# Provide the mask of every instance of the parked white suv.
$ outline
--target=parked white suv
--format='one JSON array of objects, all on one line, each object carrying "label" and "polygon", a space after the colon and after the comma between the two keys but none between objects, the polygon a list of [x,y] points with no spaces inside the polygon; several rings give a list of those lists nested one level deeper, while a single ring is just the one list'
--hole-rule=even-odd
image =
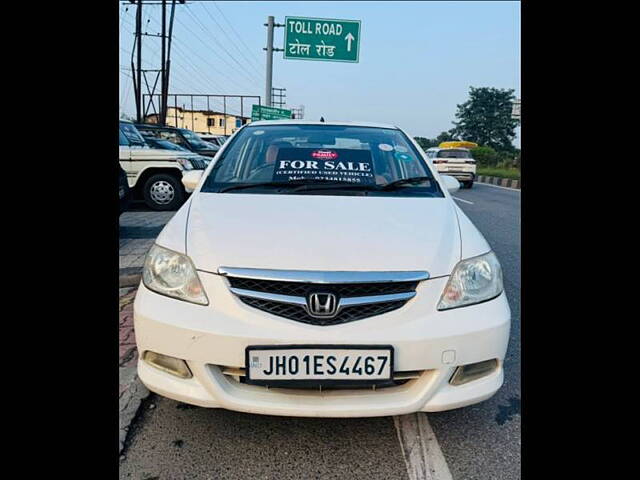
[{"label": "parked white suv", "polygon": [[153,392],[189,404],[263,414],[322,417],[363,417],[439,411],[465,406],[487,399],[501,387],[510,327],[510,311],[503,287],[501,267],[490,246],[449,194],[459,188],[458,180],[433,171],[419,146],[398,127],[374,124],[283,120],[254,122],[240,128],[222,147],[215,162],[203,172],[187,171],[182,181],[195,191],[165,227],[148,253],[134,304],[139,379]]},{"label": "parked white suv", "polygon": [[445,148],[433,147],[426,151],[427,157],[432,161],[438,172],[451,176],[459,180],[463,184],[465,188],[472,188],[476,175],[476,162],[472,155],[470,150],[466,148]]},{"label": "parked white suv", "polygon": [[119,131],[119,158],[120,164],[127,174],[127,180],[130,188],[138,198],[142,198],[149,207],[155,210],[171,210],[176,209],[184,202],[185,190],[181,181],[183,172],[194,170],[204,170],[211,159],[191,152],[150,148],[132,122],[120,120]]}]

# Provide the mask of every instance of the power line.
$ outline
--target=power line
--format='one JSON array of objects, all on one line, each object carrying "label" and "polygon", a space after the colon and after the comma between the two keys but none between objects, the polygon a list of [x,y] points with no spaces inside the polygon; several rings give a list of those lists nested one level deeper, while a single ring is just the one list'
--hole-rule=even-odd
[{"label": "power line", "polygon": [[[219,70],[207,60],[202,57],[194,50],[189,50],[189,52],[196,56],[204,63],[211,67],[213,71],[225,77],[233,84],[238,84],[239,82],[222,71]],[[173,40],[177,48],[178,44],[182,44],[182,40],[177,40],[179,39],[175,38]],[[187,56],[185,50],[179,49],[182,50],[184,55]],[[200,69],[197,67],[194,69],[199,72]],[[178,20],[180,24],[184,26],[184,24]],[[193,33],[188,27],[186,28],[192,33]],[[247,89],[251,91],[251,88]],[[197,38],[202,41],[199,37]]]},{"label": "power line", "polygon": [[[174,38],[173,41],[175,45],[174,45],[176,49],[182,52],[183,57],[179,57],[184,59],[193,69],[198,75],[201,75],[201,78],[204,78],[206,84],[211,83],[215,86],[214,87],[220,90],[224,90],[217,83],[207,78],[201,73],[201,69],[192,62],[190,57],[188,56],[188,52],[184,50],[180,46],[180,41],[176,38]],[[214,71],[219,72],[214,67]]]},{"label": "power line", "polygon": [[[240,54],[255,71],[260,79],[263,80],[264,74],[258,63],[255,63],[255,61],[248,58],[242,51],[234,40],[232,40],[225,30],[217,21],[214,17],[205,6],[205,4],[201,2],[201,7],[212,20],[219,28],[225,36],[229,41],[229,43],[233,45]],[[254,67],[258,64],[258,68]],[[229,23],[228,20],[224,19]]]},{"label": "power line", "polygon": [[[202,85],[206,85],[205,91],[209,88],[208,83],[216,83],[209,79],[205,78],[197,67],[191,65],[194,70],[194,72],[201,76],[204,80]],[[178,67],[187,75],[190,80],[194,80],[193,74],[185,68],[182,64],[178,63],[173,64]],[[177,75],[174,76],[182,82],[180,83],[191,84],[191,82],[185,82],[183,78]],[[146,47],[155,54],[158,55],[159,50],[155,50],[149,47]],[[184,61],[189,61],[185,54]],[[173,45],[176,47],[177,49],[177,45]],[[175,72],[171,72],[172,75]],[[174,43],[176,40],[174,38]],[[193,90],[198,90],[197,88]],[[197,79],[201,81],[203,80]]]},{"label": "power line", "polygon": [[[248,47],[242,38],[237,32],[234,28],[232,24],[227,18],[223,12],[214,0],[213,4],[220,13],[231,29],[236,35],[237,37],[247,50],[251,56],[253,56],[258,59],[261,58],[254,52]],[[262,72],[263,66],[260,60],[256,63],[258,64]],[[204,3],[203,6],[204,9]]]},{"label": "power line", "polygon": [[[253,81],[252,73],[247,69],[237,60],[235,56],[228,52],[228,50],[218,40],[211,32],[210,30],[206,28],[200,20],[193,14],[189,8],[186,9],[188,13],[205,33],[210,36],[219,47],[245,72],[249,75],[248,79],[249,78]],[[219,26],[217,22],[215,23]],[[222,32],[226,35],[224,31]]]},{"label": "power line", "polygon": [[[208,49],[209,49],[221,59],[226,65],[240,73],[252,83],[257,80],[249,74],[245,76],[245,73],[239,70],[232,64],[228,62],[225,58],[218,54],[216,50],[211,48],[207,43],[192,30],[185,25],[181,24],[196,38]],[[212,37],[214,40],[226,54],[230,56],[237,63],[238,63],[236,59],[232,56],[229,53],[214,37]],[[207,32],[206,27],[202,26],[198,19],[188,10],[187,11],[195,21],[199,24],[200,28]]]},{"label": "power line", "polygon": [[[174,76],[183,84],[191,84],[195,81],[202,82],[202,84],[206,85],[206,90],[210,90],[210,84],[214,84],[217,89],[223,93],[227,93],[225,89],[220,88],[220,86],[202,74],[202,69],[192,63],[190,58],[186,51],[184,51],[184,55],[179,57],[190,65],[197,76],[196,76],[184,66],[180,63],[176,63],[176,66],[180,68],[186,74],[189,79],[188,83],[180,76],[174,74],[178,72],[171,72],[172,76]],[[206,64],[212,67],[214,71],[218,72],[223,76],[230,80],[232,84],[237,84],[238,82],[224,73],[219,71],[205,59],[204,59],[194,51],[188,50],[202,60]],[[150,35],[149,30],[152,21],[155,28],[156,20],[152,17],[148,17],[145,25],[144,26],[145,31],[144,36]],[[126,102],[129,97],[129,87],[124,92],[124,96],[121,92],[121,104],[126,104]],[[233,115],[238,115],[238,108],[231,105],[227,113]],[[152,48],[145,48],[145,50],[155,55],[151,57],[155,59],[159,51]],[[196,101],[198,100],[197,96],[207,94],[201,93],[201,88],[192,88],[191,91],[195,90]],[[192,34],[192,35],[202,42],[202,39],[194,32],[181,22],[179,22],[189,30]],[[121,74],[128,78],[133,79],[133,77],[126,73],[125,69],[121,69]],[[123,16],[121,19],[121,24],[131,25]],[[144,67],[147,68],[149,55],[146,56],[148,57],[144,59]],[[120,47],[121,52],[128,56],[128,52],[124,48]],[[134,34],[123,27],[122,30],[132,35]],[[177,45],[175,46],[182,52],[184,50]],[[225,51],[229,56],[229,51]],[[194,16],[193,15],[190,11],[190,16]],[[203,28],[201,23],[199,27]],[[252,80],[253,80],[253,77],[248,77]],[[216,108],[214,103],[213,109]],[[150,99],[148,98],[145,104]],[[172,94],[173,97],[176,94]]]},{"label": "power line", "polygon": [[[201,56],[194,50],[190,50],[191,53],[199,58],[203,62],[209,66],[214,71],[228,80],[234,85],[239,84],[238,80],[231,77],[222,71],[218,70],[215,66]],[[206,43],[187,26],[182,22],[176,18],[180,24],[202,43],[208,48],[210,48]],[[225,59],[221,57],[214,51],[219,58],[226,63],[229,67],[234,68],[233,65],[229,64]],[[182,43],[182,41],[174,37],[173,42],[177,45]],[[154,27],[158,27],[155,19],[151,17]],[[254,88],[247,88],[247,85],[240,85],[250,91]],[[200,68],[194,67],[195,71],[200,72]],[[252,82],[255,80],[252,76],[248,78]],[[218,84],[216,87],[221,91],[223,90]],[[184,55],[187,56],[186,52],[181,49]],[[190,11],[189,13],[193,18],[193,15]]]},{"label": "power line", "polygon": [[[179,67],[183,70],[190,80],[191,81],[185,81],[183,77],[177,75],[175,71],[171,74],[183,84],[187,85],[191,85],[190,89],[201,92],[201,88],[192,88],[195,84],[190,82],[194,80],[193,79],[190,72],[185,69],[179,64],[174,65]],[[143,66],[146,68],[150,68],[151,66],[147,60],[143,60]],[[125,53],[128,53],[121,46],[120,50]],[[147,48],[152,51],[154,49],[149,48]],[[125,69],[121,68],[121,70],[129,70]],[[156,51],[153,53],[157,53],[157,49]]]}]

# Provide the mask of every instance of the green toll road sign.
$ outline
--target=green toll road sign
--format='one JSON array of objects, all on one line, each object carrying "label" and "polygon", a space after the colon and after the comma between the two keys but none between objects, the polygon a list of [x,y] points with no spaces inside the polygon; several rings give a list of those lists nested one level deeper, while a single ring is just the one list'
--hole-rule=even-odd
[{"label": "green toll road sign", "polygon": [[294,17],[285,17],[284,58],[289,59],[346,62],[358,63],[359,59],[360,33],[361,22],[357,20],[347,20]]},{"label": "green toll road sign", "polygon": [[291,110],[283,109],[272,107],[258,105],[254,104],[252,107],[251,121],[266,120],[291,119]]}]

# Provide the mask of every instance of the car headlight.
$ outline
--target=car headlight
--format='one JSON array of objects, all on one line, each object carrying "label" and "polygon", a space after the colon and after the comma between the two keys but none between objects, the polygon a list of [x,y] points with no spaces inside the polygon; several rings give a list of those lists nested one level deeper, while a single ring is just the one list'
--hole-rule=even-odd
[{"label": "car headlight", "polygon": [[460,261],[455,267],[449,279],[438,304],[437,310],[444,310],[479,303],[499,296],[503,290],[502,270],[498,260],[494,253],[491,251],[485,254]]},{"label": "car headlight", "polygon": [[186,170],[191,170],[193,169],[193,165],[191,163],[189,159],[185,158],[177,158],[177,162]]},{"label": "car headlight", "polygon": [[144,285],[151,290],[161,294],[189,302],[208,306],[208,299],[198,276],[194,265],[189,257],[154,244],[149,251],[145,260],[142,277]]}]

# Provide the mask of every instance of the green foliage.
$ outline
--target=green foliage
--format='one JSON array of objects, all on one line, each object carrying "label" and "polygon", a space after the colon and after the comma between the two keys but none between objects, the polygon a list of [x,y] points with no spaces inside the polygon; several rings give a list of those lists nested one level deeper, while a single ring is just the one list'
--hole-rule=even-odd
[{"label": "green foliage", "polygon": [[514,152],[514,148],[512,143],[515,138],[515,131],[518,121],[512,118],[512,105],[515,98],[514,89],[500,89],[485,87],[478,88],[470,87],[469,100],[462,104],[457,105],[456,120],[450,134],[460,139],[491,147],[496,151],[507,152]]},{"label": "green foliage", "polygon": [[456,140],[450,132],[446,132],[442,131],[435,139],[431,139],[424,137],[413,137],[416,141],[421,147],[425,152],[428,148],[437,147],[441,143],[447,141]]},{"label": "green foliage", "polygon": [[512,179],[520,179],[520,173],[519,169],[511,168],[484,167],[479,167],[477,170],[477,175],[481,175]]},{"label": "green foliage", "polygon": [[436,146],[443,142],[451,141],[456,140],[460,140],[459,138],[455,137],[452,131],[443,131],[434,140],[437,144]]},{"label": "green foliage", "polygon": [[492,167],[497,165],[499,160],[499,154],[492,147],[486,146],[478,146],[478,147],[471,149],[472,155],[476,162],[479,167]]},{"label": "green foliage", "polygon": [[422,137],[414,137],[415,141],[419,144],[422,149],[426,151],[429,148],[435,147],[434,140],[428,138]]}]

